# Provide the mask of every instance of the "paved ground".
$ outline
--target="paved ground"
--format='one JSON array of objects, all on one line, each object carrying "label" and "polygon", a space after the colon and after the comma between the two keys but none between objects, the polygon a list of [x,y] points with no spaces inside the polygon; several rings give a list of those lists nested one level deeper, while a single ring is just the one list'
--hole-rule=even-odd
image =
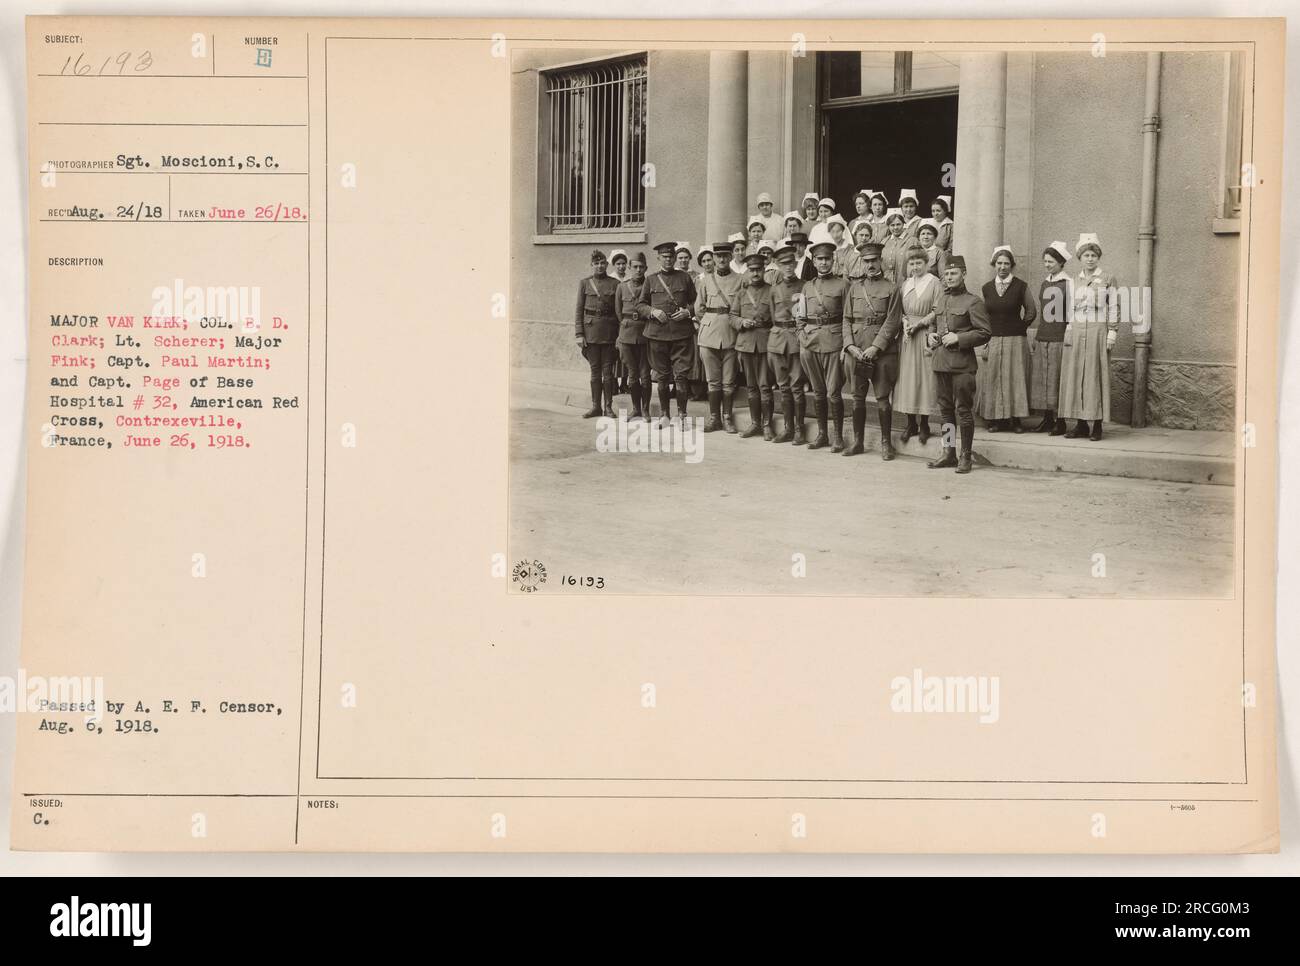
[{"label": "paved ground", "polygon": [[[977,466],[971,475],[927,469],[923,460],[903,457],[884,464],[874,452],[854,458],[720,433],[703,435],[702,459],[691,465],[681,453],[597,453],[597,421],[578,418],[572,408],[540,404],[512,411],[510,559],[538,559],[555,578],[562,574],[603,576],[607,593],[931,595],[1181,597],[1232,595],[1233,487]],[[808,562],[805,579],[791,577],[792,555],[800,552]],[[1106,578],[1092,577],[1094,553],[1105,553]]]}]

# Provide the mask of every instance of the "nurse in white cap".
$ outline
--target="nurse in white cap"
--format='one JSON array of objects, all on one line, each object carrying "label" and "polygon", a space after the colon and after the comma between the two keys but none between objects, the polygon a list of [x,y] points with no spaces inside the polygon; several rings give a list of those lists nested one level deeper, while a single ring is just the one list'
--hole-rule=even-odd
[{"label": "nurse in white cap", "polygon": [[784,236],[784,217],[774,212],[774,204],[772,196],[766,192],[762,192],[757,196],[756,203],[758,211],[758,217],[764,224],[765,228],[763,238],[775,242]]},{"label": "nurse in white cap", "polygon": [[1102,439],[1102,423],[1110,419],[1110,384],[1109,355],[1117,340],[1118,328],[1117,284],[1115,278],[1099,266],[1103,251],[1096,233],[1082,233],[1076,245],[1076,256],[1083,266],[1074,281],[1072,318],[1065,331],[1059,406],[1059,417],[1076,420],[1076,426],[1065,434],[1068,439],[1086,437],[1094,441]]}]

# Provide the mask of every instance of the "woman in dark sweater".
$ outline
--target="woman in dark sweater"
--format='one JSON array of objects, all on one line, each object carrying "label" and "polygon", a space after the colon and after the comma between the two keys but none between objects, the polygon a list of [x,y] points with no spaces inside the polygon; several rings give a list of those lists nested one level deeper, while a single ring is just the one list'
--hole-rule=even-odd
[{"label": "woman in dark sweater", "polygon": [[1043,252],[1044,277],[1039,294],[1040,316],[1035,338],[1029,345],[1031,357],[1030,388],[1030,408],[1044,412],[1043,420],[1035,427],[1034,432],[1050,432],[1054,436],[1063,435],[1067,429],[1065,420],[1057,418],[1064,331],[1071,314],[1071,279],[1064,269],[1071,256],[1064,241],[1054,241]]},{"label": "woman in dark sweater", "polygon": [[1001,245],[994,250],[991,264],[995,270],[995,278],[983,286],[982,295],[989,317],[992,336],[984,351],[988,369],[981,386],[978,409],[991,433],[1010,428],[1019,434],[1024,431],[1018,420],[1030,414],[1027,386],[1028,356],[1025,333],[1038,314],[1026,282],[1012,274],[1015,264],[1014,256],[1009,246]]}]

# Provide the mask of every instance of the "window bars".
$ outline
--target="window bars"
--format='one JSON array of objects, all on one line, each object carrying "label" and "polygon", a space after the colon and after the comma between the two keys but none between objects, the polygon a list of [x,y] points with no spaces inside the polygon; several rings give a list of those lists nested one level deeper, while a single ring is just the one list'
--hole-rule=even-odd
[{"label": "window bars", "polygon": [[551,234],[645,227],[645,186],[641,178],[646,154],[646,56],[634,57],[545,73],[543,116],[549,135],[549,180],[545,221]]}]

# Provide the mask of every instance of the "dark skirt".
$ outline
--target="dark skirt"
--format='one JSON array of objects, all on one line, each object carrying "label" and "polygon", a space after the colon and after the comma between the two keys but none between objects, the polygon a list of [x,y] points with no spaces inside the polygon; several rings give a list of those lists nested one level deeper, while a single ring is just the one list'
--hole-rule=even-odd
[{"label": "dark skirt", "polygon": [[985,372],[979,383],[978,414],[987,420],[997,420],[1029,416],[1029,401],[1027,385],[1028,365],[1027,339],[1023,336],[994,336],[988,342],[988,361],[979,368]]},{"label": "dark skirt", "polygon": [[1031,362],[1029,391],[1031,409],[1057,411],[1059,400],[1061,364],[1063,348],[1063,342],[1036,342],[1031,345]]}]

